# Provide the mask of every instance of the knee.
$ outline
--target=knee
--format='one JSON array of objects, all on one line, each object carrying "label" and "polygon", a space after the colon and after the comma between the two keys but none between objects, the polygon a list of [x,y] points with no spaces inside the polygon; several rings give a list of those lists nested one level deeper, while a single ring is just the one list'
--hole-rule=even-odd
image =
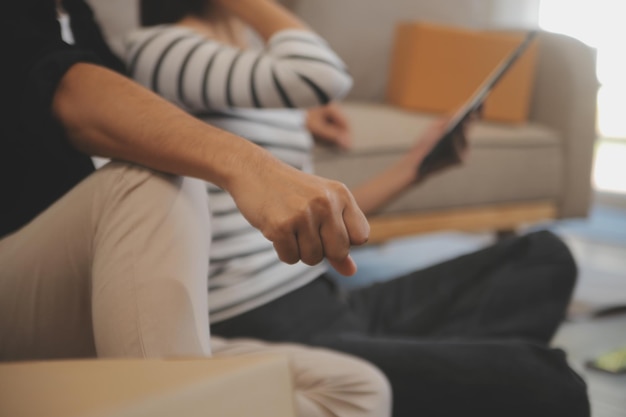
[{"label": "knee", "polygon": [[212,346],[215,356],[235,356],[256,353],[276,353],[286,355],[289,359],[294,385],[296,407],[298,417],[389,417],[391,413],[391,388],[385,376],[374,366],[360,359],[339,352],[297,344],[275,344],[246,339],[237,339],[225,340],[213,336]]},{"label": "knee", "polygon": [[534,365],[526,368],[524,372],[518,374],[520,385],[511,384],[519,388],[514,394],[527,409],[520,411],[520,416],[532,415],[538,417],[566,416],[571,417],[590,417],[590,407],[586,383],[569,365],[564,351],[560,349],[552,349],[535,346],[529,346]]},{"label": "knee", "polygon": [[551,276],[555,284],[569,292],[573,289],[576,283],[578,273],[578,269],[574,258],[568,246],[557,236],[549,231],[540,231],[524,236],[528,246],[528,253],[536,262],[550,267],[554,272]]},{"label": "knee", "polygon": [[98,191],[95,195],[94,205],[103,213],[114,211],[127,210],[140,215],[163,217],[173,214],[192,219],[203,227],[209,223],[208,195],[203,180],[173,175],[157,171],[134,164],[114,161],[109,163],[95,172],[90,178]]},{"label": "knee", "polygon": [[138,165],[126,162],[112,161],[96,171],[92,176],[99,177],[101,182],[109,185],[108,189],[112,192],[124,194],[130,192],[139,192],[145,189],[157,191],[156,196],[165,196],[191,192],[195,194],[200,194],[206,196],[204,184],[201,180],[170,174],[158,171]]},{"label": "knee", "polygon": [[391,415],[391,387],[385,376],[374,366],[360,359],[341,353],[315,349],[315,367],[304,374],[296,375],[296,399],[300,412],[299,417],[313,415],[319,416],[319,411],[313,414],[301,413],[306,408],[323,410],[322,415],[329,417],[386,417]]}]

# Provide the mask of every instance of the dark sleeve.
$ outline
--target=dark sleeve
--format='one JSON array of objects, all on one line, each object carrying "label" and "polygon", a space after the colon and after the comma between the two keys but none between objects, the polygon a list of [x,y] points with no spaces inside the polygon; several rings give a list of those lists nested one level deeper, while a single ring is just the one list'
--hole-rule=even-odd
[{"label": "dark sleeve", "polygon": [[92,10],[83,0],[63,0],[63,7],[68,12],[71,17],[70,23],[75,42],[78,47],[89,50],[96,54],[103,64],[109,68],[122,74],[125,74],[125,67],[121,59],[114,54],[106,42]]},{"label": "dark sleeve", "polygon": [[[0,38],[0,50],[4,54],[3,63],[0,67],[0,86],[2,107],[9,110],[5,113],[3,123],[11,134],[3,140],[20,140],[20,137],[42,137],[33,130],[43,132],[54,128],[56,124],[52,117],[51,110],[52,100],[59,82],[70,67],[79,62],[98,62],[96,56],[90,52],[71,47],[62,41],[54,0],[16,0],[5,2],[1,15],[0,25],[2,32]],[[28,129],[31,135],[15,135],[22,129]]]}]

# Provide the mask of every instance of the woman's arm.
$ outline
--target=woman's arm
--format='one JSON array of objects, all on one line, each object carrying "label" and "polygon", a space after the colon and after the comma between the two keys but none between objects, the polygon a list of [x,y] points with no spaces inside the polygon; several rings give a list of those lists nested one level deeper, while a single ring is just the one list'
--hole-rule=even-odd
[{"label": "woman's arm", "polygon": [[338,271],[348,275],[355,272],[355,266],[349,255],[349,244],[361,244],[366,241],[369,231],[368,224],[349,191],[342,184],[305,174],[280,162],[262,149],[239,137],[212,127],[198,120],[127,79],[99,66],[81,63],[72,66],[62,79],[53,98],[53,114],[65,128],[70,141],[76,148],[86,153],[129,161],[174,174],[197,177],[214,183],[230,192],[241,211],[251,224],[260,229],[267,238],[273,242],[281,260],[292,264],[301,259],[308,264],[317,264],[325,255]]},{"label": "woman's arm", "polygon": [[361,210],[367,215],[372,214],[379,208],[393,199],[410,186],[416,183],[417,168],[419,165],[419,157],[415,155],[416,160],[412,160],[413,155],[406,154],[400,161],[385,169],[385,171],[361,184],[352,190],[355,199]]},{"label": "woman's arm", "polygon": [[467,123],[463,126],[463,130],[455,134],[455,154],[445,159],[440,160],[425,177],[420,176],[419,167],[424,159],[440,139],[448,119],[441,119],[431,125],[427,131],[419,138],[414,146],[400,159],[381,173],[352,190],[354,196],[361,210],[367,215],[371,214],[411,186],[424,180],[431,175],[461,163],[465,159],[467,152],[467,144],[465,131]]},{"label": "woman's arm", "polygon": [[[352,80],[341,60],[319,36],[297,24],[288,24],[291,18],[262,20],[270,28],[271,38],[263,50],[243,50],[206,37],[183,24],[166,28],[143,29],[130,35],[127,40],[126,61],[132,78],[169,100],[194,112],[235,108],[305,108],[318,106],[343,97],[350,89]],[[267,0],[241,1],[226,2],[240,6],[250,3],[250,8],[242,7],[241,16],[254,15],[253,22],[257,20],[257,15],[290,16],[287,12],[279,13],[282,9]],[[266,5],[270,12],[263,12]]]},{"label": "woman's arm", "polygon": [[310,30],[304,23],[285,8],[274,0],[215,0],[220,6],[229,11],[240,19],[258,33],[264,41],[269,41],[272,36],[278,32],[289,29]]}]

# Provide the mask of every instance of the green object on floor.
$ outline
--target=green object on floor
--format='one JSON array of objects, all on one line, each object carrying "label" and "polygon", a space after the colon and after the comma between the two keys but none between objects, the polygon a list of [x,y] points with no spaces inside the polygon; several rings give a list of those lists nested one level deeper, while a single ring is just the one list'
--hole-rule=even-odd
[{"label": "green object on floor", "polygon": [[626,373],[626,346],[601,355],[587,363],[588,366],[594,369],[600,370],[612,373]]}]

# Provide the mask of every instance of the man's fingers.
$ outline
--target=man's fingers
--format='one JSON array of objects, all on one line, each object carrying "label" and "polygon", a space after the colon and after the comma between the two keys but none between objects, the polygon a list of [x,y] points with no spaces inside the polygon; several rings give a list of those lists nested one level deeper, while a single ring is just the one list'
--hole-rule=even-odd
[{"label": "man's fingers", "polygon": [[313,216],[310,216],[299,225],[297,235],[297,241],[299,248],[300,258],[306,265],[316,265],[322,261],[325,253],[323,244],[320,234],[320,228],[317,222]]},{"label": "man's fingers", "polygon": [[342,216],[341,211],[340,211],[334,216],[323,224],[320,230],[320,235],[324,248],[324,254],[333,267],[343,274],[335,265],[341,268],[349,254],[350,246],[350,238]]},{"label": "man's fingers", "polygon": [[344,276],[351,276],[355,274],[357,270],[356,264],[350,255],[349,255],[342,260],[338,260],[334,261],[329,259],[329,262],[334,269],[339,273]]},{"label": "man's fingers", "polygon": [[274,240],[273,243],[274,248],[278,255],[280,260],[288,264],[293,264],[297,263],[300,259],[300,255],[298,242],[295,234],[286,234],[279,239]]},{"label": "man's fingers", "polygon": [[298,233],[298,242],[300,246],[300,254],[303,261],[308,264],[317,264],[324,256],[338,272],[344,275],[353,275],[356,271],[356,266],[349,254],[351,244],[361,245],[369,239],[369,225],[366,218],[358,207],[352,195],[343,184],[335,183],[333,197],[329,200],[325,210],[316,211],[317,217],[312,213],[305,227],[300,227]]},{"label": "man's fingers", "polygon": [[352,203],[346,206],[343,213],[343,218],[347,233],[348,233],[349,241],[351,245],[361,245],[366,243],[369,239],[370,227],[366,217],[359,208],[351,194],[350,196]]}]

